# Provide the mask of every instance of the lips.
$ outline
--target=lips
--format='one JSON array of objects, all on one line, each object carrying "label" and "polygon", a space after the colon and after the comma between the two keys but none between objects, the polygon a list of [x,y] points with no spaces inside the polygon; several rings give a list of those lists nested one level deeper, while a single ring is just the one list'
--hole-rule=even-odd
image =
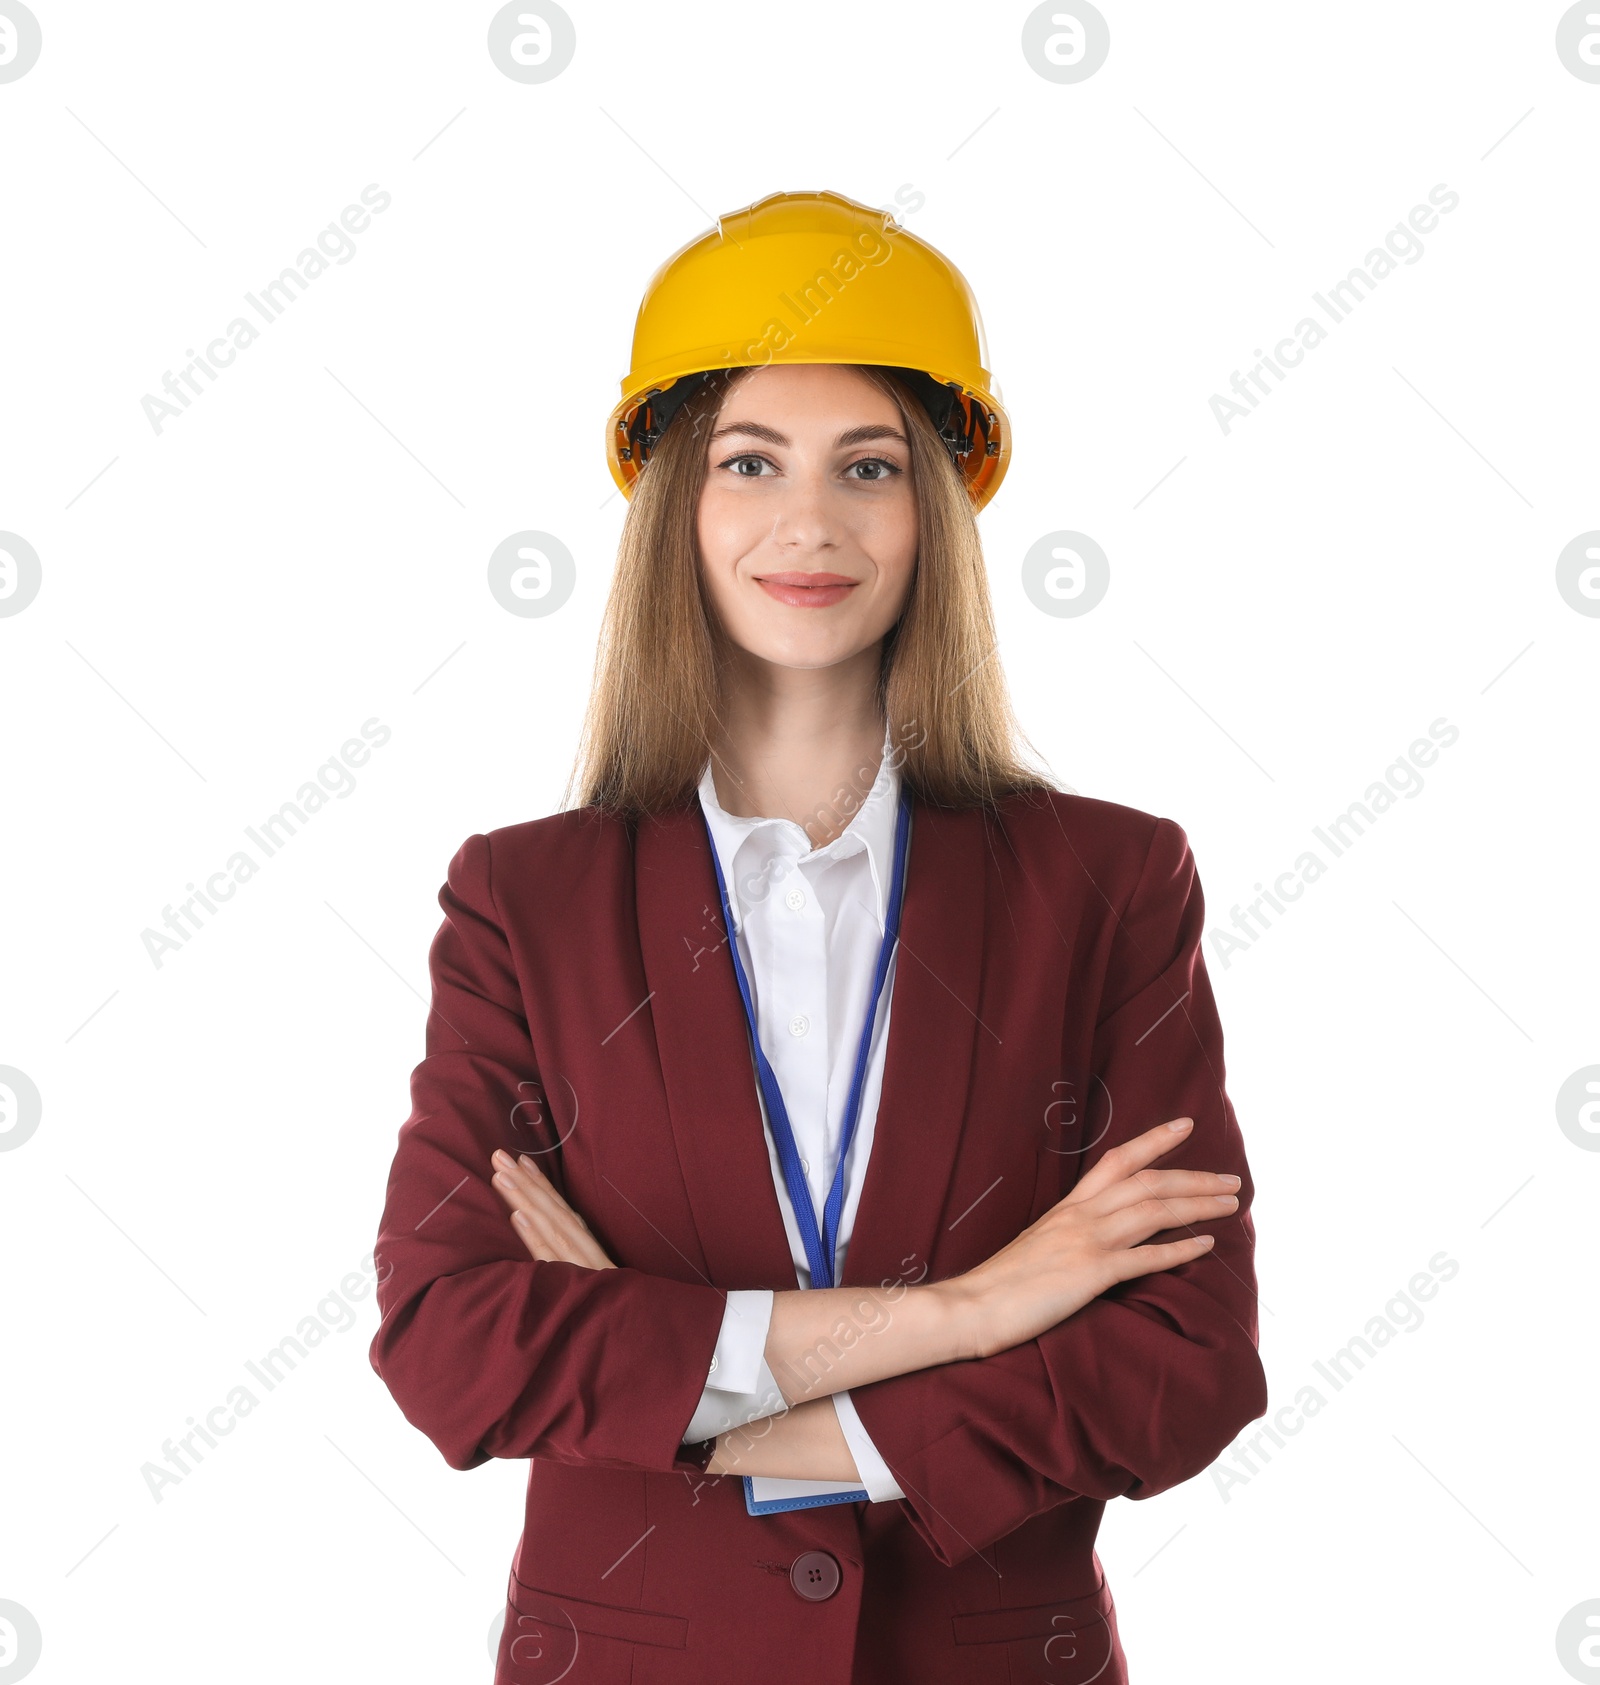
[{"label": "lips", "polygon": [[813,608],[830,606],[842,601],[855,589],[858,582],[842,575],[826,572],[783,571],[761,576],[756,581],[769,596],[790,606]]}]

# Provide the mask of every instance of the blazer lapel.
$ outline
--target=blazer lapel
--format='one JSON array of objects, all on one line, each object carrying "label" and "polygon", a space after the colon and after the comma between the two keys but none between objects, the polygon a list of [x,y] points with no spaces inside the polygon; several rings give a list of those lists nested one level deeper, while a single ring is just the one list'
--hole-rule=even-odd
[{"label": "blazer lapel", "polygon": [[985,911],[985,824],[981,813],[934,808],[915,800],[884,1076],[871,1153],[841,1277],[845,1286],[921,1281],[929,1273],[950,1191],[967,1107],[977,1038],[993,1033],[980,1027],[977,1011],[982,970]]},{"label": "blazer lapel", "polygon": [[[794,1289],[798,1284],[769,1162],[744,1014],[726,943],[708,836],[697,804],[641,822],[634,853],[640,945],[671,1125],[704,1256],[714,1281],[729,1287]],[[977,1017],[984,931],[985,827],[980,814],[937,809],[915,801],[883,1084],[872,1147],[842,1279],[845,1286],[921,1280],[928,1272],[949,1194],[967,1103],[977,1036],[984,1034]]]},{"label": "blazer lapel", "polygon": [[642,958],[671,1125],[704,1257],[714,1282],[727,1288],[793,1290],[799,1285],[770,1168],[745,1017],[726,941],[710,844],[697,803],[640,822],[635,849],[636,901]]}]

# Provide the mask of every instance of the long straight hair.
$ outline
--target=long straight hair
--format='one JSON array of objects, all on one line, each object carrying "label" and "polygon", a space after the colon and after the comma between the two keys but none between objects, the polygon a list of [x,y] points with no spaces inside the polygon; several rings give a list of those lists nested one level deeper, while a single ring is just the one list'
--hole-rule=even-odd
[{"label": "long straight hair", "polygon": [[[697,509],[707,473],[707,437],[733,380],[750,371],[737,369],[711,379],[685,403],[661,436],[634,486],[601,629],[588,708],[567,795],[577,783],[581,803],[633,821],[692,801],[726,704],[721,681],[730,645],[706,594],[697,545]],[[909,443],[918,528],[917,560],[905,608],[883,639],[877,695],[905,786],[922,801],[955,809],[990,806],[1015,792],[1058,788],[1022,761],[1015,746],[1026,741],[1016,720],[1001,670],[976,515],[966,485],[922,404],[896,377],[869,365],[850,365],[898,405]]]}]

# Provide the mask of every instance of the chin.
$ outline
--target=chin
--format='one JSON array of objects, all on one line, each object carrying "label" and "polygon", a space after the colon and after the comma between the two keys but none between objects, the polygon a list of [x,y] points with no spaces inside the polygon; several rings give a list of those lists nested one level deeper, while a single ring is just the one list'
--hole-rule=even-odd
[{"label": "chin", "polygon": [[818,610],[783,610],[777,615],[761,612],[724,622],[732,641],[749,655],[775,665],[803,668],[827,667],[847,658],[868,642],[853,628],[815,624]]},{"label": "chin", "polygon": [[794,639],[790,640],[757,639],[742,643],[748,653],[771,665],[799,670],[816,670],[831,667],[849,659],[858,653],[861,645],[853,640]]},{"label": "chin", "polygon": [[801,671],[822,670],[836,665],[848,658],[852,651],[831,651],[822,653],[784,649],[766,652],[759,657],[771,665]]}]

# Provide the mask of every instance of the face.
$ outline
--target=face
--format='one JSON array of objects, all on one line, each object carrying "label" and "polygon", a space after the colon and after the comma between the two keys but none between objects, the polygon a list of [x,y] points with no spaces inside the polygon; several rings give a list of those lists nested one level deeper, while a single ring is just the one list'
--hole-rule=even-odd
[{"label": "face", "polygon": [[823,668],[848,660],[880,641],[903,610],[915,568],[918,533],[909,444],[897,404],[853,369],[829,365],[775,365],[759,369],[735,382],[725,397],[708,441],[707,475],[698,510],[698,540],[704,577],[717,617],[733,642],[758,660],[786,668]]}]

